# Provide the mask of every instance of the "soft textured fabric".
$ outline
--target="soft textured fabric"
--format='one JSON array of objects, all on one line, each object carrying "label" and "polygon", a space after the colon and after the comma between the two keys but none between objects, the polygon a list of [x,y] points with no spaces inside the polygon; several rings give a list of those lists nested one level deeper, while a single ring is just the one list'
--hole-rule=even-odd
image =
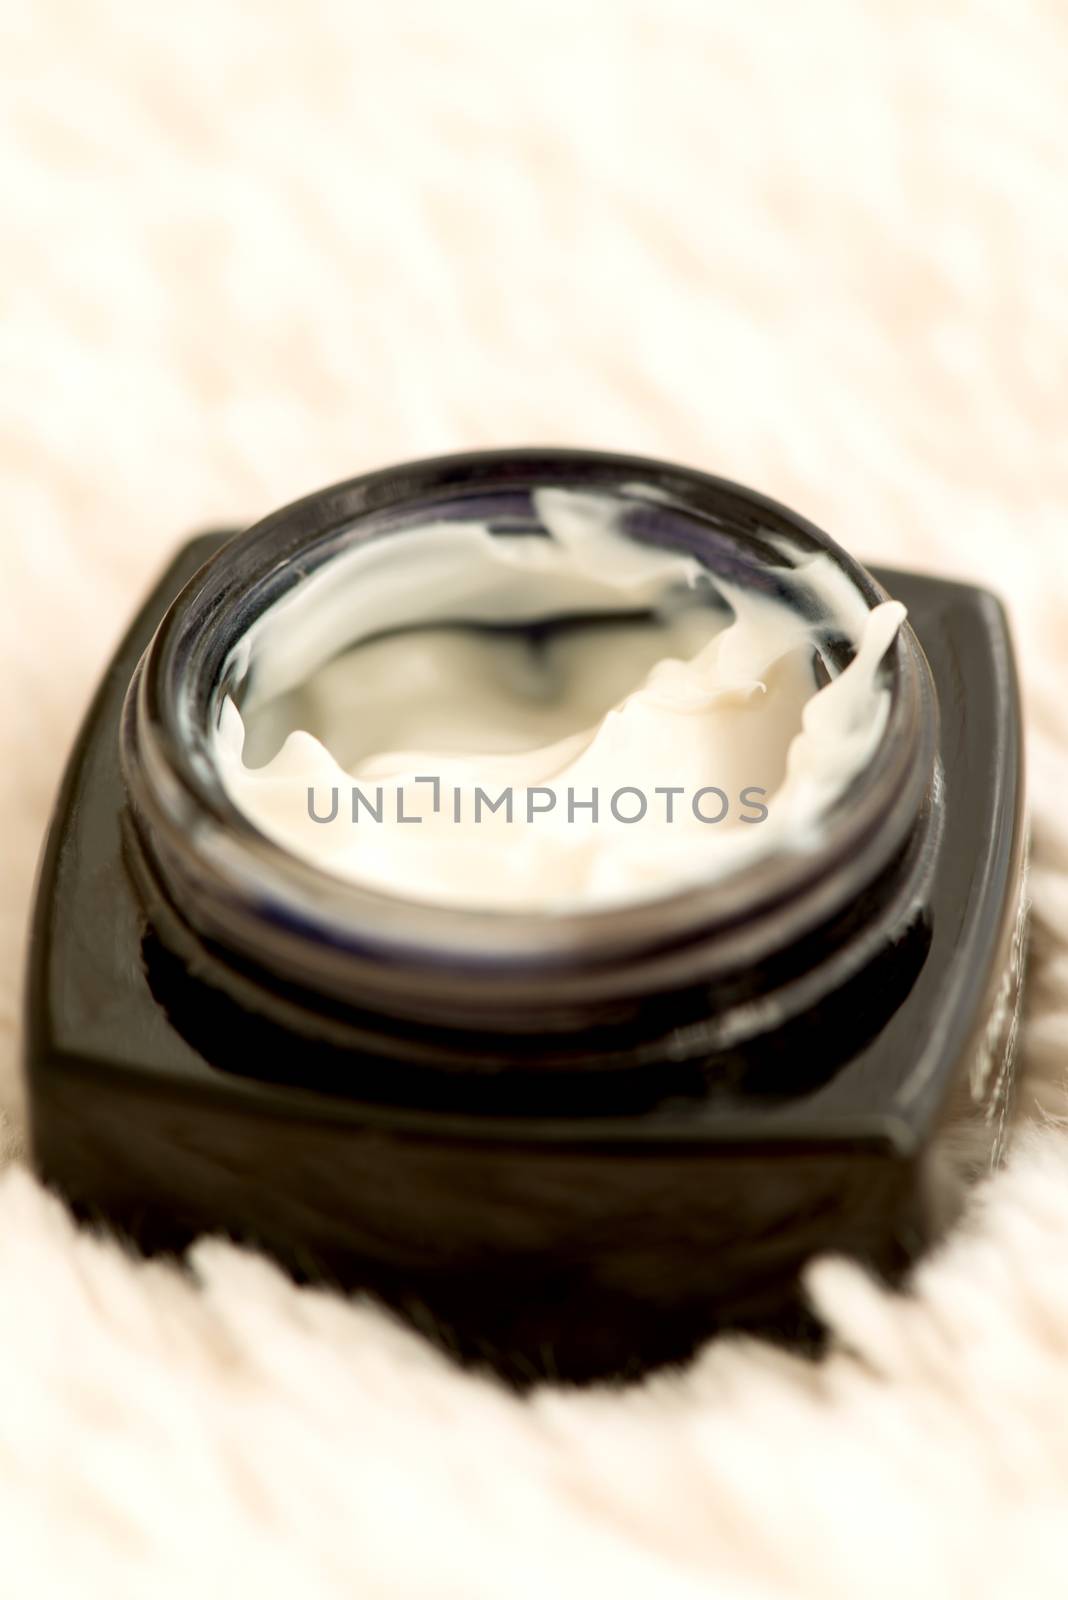
[{"label": "soft textured fabric", "polygon": [[[806,6],[705,0],[429,4],[4,1],[0,370],[3,740],[0,1085],[7,1170],[0,1179],[0,1580],[12,1596],[449,1596],[820,1597],[1063,1597],[1068,1591],[1068,629],[1068,211],[1068,19],[1051,0],[811,0]],[[270,1264],[215,1241],[199,1245],[188,1277],[79,1233],[26,1172],[18,1062],[19,984],[35,856],[68,744],[120,626],[174,543],[198,526],[246,521],[322,483],[409,456],[480,446],[552,441],[656,453],[748,481],[803,511],[864,557],[986,581],[1010,603],[1026,686],[1035,831],[1032,982],[1023,1031],[1021,1121],[1011,1161],[902,1296],[831,1260],[812,1266],[810,1288],[836,1339],[818,1366],[735,1340],[712,1343],[692,1365],[621,1393],[542,1390],[522,1400],[449,1364],[370,1305],[292,1287]]]}]

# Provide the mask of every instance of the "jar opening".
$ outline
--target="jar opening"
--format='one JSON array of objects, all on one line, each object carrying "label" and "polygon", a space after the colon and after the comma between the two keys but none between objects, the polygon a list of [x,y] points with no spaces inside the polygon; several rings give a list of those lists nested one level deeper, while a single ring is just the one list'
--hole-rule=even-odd
[{"label": "jar opening", "polygon": [[[163,878],[186,916],[210,938],[348,995],[356,972],[375,973],[383,1003],[409,1005],[414,970],[422,999],[455,986],[484,998],[490,981],[507,1005],[522,991],[534,1008],[544,1007],[547,974],[563,992],[586,983],[624,993],[636,981],[656,988],[736,970],[810,932],[877,878],[906,840],[930,780],[933,740],[922,653],[869,574],[803,519],[736,485],[661,463],[582,452],[533,451],[446,458],[351,481],[290,506],[223,548],[179,598],[146,655],[130,705],[124,758],[133,808]],[[235,712],[254,729],[252,774],[284,755],[287,713],[309,679],[344,658],[433,629],[479,630],[500,653],[502,628],[529,651],[533,634],[628,627],[708,633],[695,654],[730,639],[746,605],[791,630],[791,705],[802,719],[830,699],[829,689],[864,677],[870,696],[840,709],[861,759],[835,763],[833,729],[819,728],[810,743],[825,760],[821,785],[807,785],[810,830],[748,853],[730,870],[656,878],[655,861],[639,893],[521,903],[445,903],[329,871],[272,837],[233,793],[235,745],[226,746],[226,718]],[[596,525],[577,561],[560,530]],[[611,788],[662,788],[656,770]],[[881,637],[869,624],[880,607],[885,620]],[[615,819],[629,840],[639,825]],[[721,803],[705,796],[706,816]]]},{"label": "jar opening", "polygon": [[370,538],[354,523],[350,540],[265,610],[234,645],[223,671],[213,755],[229,797],[268,837],[323,871],[408,900],[520,913],[622,905],[735,873],[771,851],[817,851],[823,814],[867,764],[885,729],[891,696],[882,664],[905,612],[891,601],[872,608],[827,552],[802,551],[779,535],[762,561],[717,545],[712,566],[685,548],[686,517],[635,482],[614,494],[545,486],[478,515],[477,501],[445,518],[431,511]]}]

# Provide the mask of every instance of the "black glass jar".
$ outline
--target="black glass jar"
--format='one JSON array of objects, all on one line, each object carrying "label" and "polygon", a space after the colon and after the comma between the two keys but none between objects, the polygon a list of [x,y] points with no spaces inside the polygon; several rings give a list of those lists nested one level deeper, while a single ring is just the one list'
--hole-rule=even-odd
[{"label": "black glass jar", "polygon": [[[946,1219],[966,1177],[996,1156],[1007,1101],[1022,946],[1023,817],[1017,692],[1003,614],[984,591],[904,574],[871,574],[802,518],[737,485],[661,462],[550,449],[449,457],[375,473],[309,496],[234,539],[209,536],[180,555],[118,653],[71,766],[42,871],[30,988],[29,1068],[35,1159],[81,1209],[103,1216],[148,1248],[178,1248],[205,1227],[262,1243],[297,1273],[372,1289],[458,1350],[518,1374],[612,1375],[681,1355],[714,1326],[796,1327],[798,1269],[815,1249],[847,1250],[894,1275]],[[245,693],[233,647],[274,602],[357,542],[389,539],[418,523],[477,517],[508,536],[538,527],[532,493],[550,485],[618,498],[627,536],[691,554],[715,576],[782,598],[794,551],[827,553],[871,606],[892,593],[911,614],[879,669],[890,697],[886,728],[872,760],[829,808],[819,851],[773,851],[728,878],[608,911],[486,913],[407,901],[336,879],[264,837],[226,794],[212,743],[224,695]],[[852,651],[836,617],[817,615],[817,674],[842,670]]]}]

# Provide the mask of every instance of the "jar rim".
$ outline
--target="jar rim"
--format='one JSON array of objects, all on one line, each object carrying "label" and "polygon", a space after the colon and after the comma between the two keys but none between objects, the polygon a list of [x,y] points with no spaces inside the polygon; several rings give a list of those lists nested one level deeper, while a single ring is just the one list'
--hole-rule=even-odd
[{"label": "jar rim", "polygon": [[868,887],[905,843],[931,782],[937,733],[937,711],[925,659],[911,628],[903,624],[883,663],[891,693],[886,727],[871,760],[826,811],[821,847],[809,853],[777,849],[709,883],[697,880],[653,898],[610,907],[504,910],[416,902],[336,877],[266,837],[227,794],[210,752],[210,711],[219,700],[225,651],[299,574],[296,565],[314,549],[326,560],[330,545],[369,518],[426,500],[544,486],[622,492],[637,481],[701,518],[727,540],[757,542],[771,534],[829,555],[871,607],[888,597],[866,568],[807,520],[762,494],[710,474],[645,457],[573,449],[541,448],[465,453],[406,463],[346,480],[284,506],[221,548],[189,582],[170,607],[133,676],[123,719],[123,765],[134,822],[164,886],[188,922],[204,937],[285,976],[346,998],[372,985],[384,1008],[454,1009],[457,1004],[544,1007],[547,978],[562,997],[594,989],[603,996],[644,986],[708,980],[760,960],[817,927]]}]

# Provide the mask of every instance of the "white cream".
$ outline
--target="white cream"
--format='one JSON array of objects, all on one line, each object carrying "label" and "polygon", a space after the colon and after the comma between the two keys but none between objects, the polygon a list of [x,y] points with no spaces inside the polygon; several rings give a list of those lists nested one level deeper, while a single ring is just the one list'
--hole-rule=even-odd
[{"label": "white cream", "polygon": [[[870,759],[883,733],[890,699],[876,672],[906,613],[893,601],[872,609],[826,555],[784,573],[793,594],[849,638],[857,653],[847,669],[817,691],[813,668],[816,633],[798,607],[714,578],[691,556],[636,542],[620,532],[620,500],[547,488],[534,497],[547,536],[495,534],[476,520],[417,527],[351,548],[302,582],[255,623],[234,653],[235,674],[253,673],[241,708],[224,699],[215,752],[228,794],[267,836],[331,873],[390,894],[465,907],[555,910],[611,906],[714,880],[773,850],[813,848],[826,807]],[[521,624],[598,614],[606,620],[548,630],[538,643]],[[512,812],[488,809],[507,790]]]}]

